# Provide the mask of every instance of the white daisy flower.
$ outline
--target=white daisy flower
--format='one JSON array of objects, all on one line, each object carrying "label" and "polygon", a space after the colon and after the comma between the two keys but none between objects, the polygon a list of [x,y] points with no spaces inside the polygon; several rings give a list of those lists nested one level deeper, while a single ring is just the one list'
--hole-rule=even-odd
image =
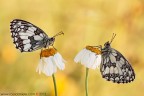
[{"label": "white daisy flower", "polygon": [[41,54],[41,58],[36,70],[37,73],[38,71],[40,75],[41,73],[41,72],[48,76],[52,76],[53,74],[57,72],[57,66],[60,70],[64,70],[65,66],[65,61],[60,54],[61,53],[58,53],[54,48],[50,48],[48,49],[42,50]]},{"label": "white daisy flower", "polygon": [[86,46],[86,48],[85,48],[78,53],[74,59],[74,60],[77,64],[78,62],[82,64],[83,65],[88,68],[95,69],[100,65],[101,61],[101,52],[98,48],[91,46]]}]

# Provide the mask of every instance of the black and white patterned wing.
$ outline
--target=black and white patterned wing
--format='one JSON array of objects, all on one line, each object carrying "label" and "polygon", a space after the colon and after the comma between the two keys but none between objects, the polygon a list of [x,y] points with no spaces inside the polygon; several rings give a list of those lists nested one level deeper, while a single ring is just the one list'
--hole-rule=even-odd
[{"label": "black and white patterned wing", "polygon": [[14,19],[11,23],[10,26],[11,33],[14,43],[15,44],[17,49],[18,49],[22,52],[30,52],[41,48],[44,47],[48,38],[48,37],[41,29],[34,25],[26,21],[18,19]]},{"label": "black and white patterned wing", "polygon": [[129,63],[121,53],[116,50],[112,48],[111,47],[111,51],[107,53],[103,54],[105,55],[102,54],[102,63],[100,67],[100,72],[101,70],[102,77],[109,81],[113,81],[115,83],[128,83],[134,80],[135,78],[135,74],[133,69]]}]

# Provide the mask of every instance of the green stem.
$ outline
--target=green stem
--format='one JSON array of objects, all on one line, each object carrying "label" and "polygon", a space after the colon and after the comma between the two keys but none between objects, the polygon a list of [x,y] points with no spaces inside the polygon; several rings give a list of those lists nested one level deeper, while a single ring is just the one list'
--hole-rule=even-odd
[{"label": "green stem", "polygon": [[86,75],[85,82],[85,86],[86,96],[88,96],[88,74],[89,68],[86,68]]},{"label": "green stem", "polygon": [[52,75],[53,79],[54,87],[55,92],[55,96],[57,96],[57,91],[56,80],[54,74]]}]

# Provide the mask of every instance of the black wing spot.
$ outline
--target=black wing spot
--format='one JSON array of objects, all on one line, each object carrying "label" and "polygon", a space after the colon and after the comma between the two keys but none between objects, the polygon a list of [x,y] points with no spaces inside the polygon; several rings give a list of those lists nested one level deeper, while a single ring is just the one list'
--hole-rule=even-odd
[{"label": "black wing spot", "polygon": [[119,55],[117,55],[116,57],[115,55],[116,61],[120,61],[121,56]]},{"label": "black wing spot", "polygon": [[39,34],[41,33],[39,29],[38,29],[35,31],[33,32],[37,35],[41,35]]},{"label": "black wing spot", "polygon": [[23,28],[23,32],[27,33],[25,32],[28,30],[28,26],[26,26]]}]

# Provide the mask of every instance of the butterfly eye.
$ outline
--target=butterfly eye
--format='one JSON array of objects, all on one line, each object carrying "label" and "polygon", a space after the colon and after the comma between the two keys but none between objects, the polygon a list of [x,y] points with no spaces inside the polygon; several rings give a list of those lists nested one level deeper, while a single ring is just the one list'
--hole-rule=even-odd
[{"label": "butterfly eye", "polygon": [[104,44],[105,47],[110,46],[110,45],[109,41]]},{"label": "butterfly eye", "polygon": [[50,40],[51,41],[55,41],[55,38],[52,37]]}]

